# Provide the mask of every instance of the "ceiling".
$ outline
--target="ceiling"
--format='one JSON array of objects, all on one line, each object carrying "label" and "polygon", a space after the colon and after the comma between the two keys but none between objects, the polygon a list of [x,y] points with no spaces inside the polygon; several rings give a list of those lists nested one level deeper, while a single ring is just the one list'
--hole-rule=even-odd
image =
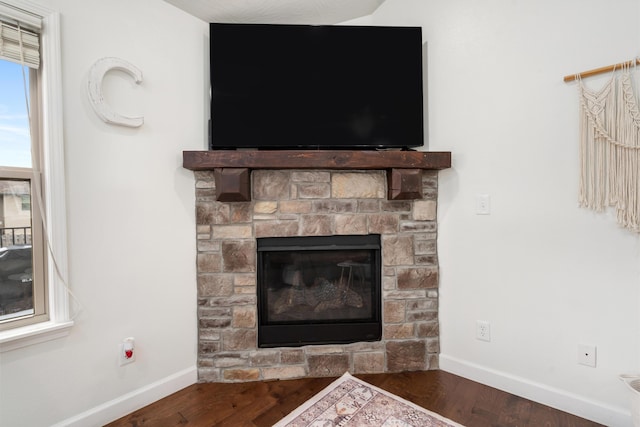
[{"label": "ceiling", "polygon": [[371,14],[385,0],[165,0],[165,1],[206,22],[235,23],[297,24],[335,24]]}]

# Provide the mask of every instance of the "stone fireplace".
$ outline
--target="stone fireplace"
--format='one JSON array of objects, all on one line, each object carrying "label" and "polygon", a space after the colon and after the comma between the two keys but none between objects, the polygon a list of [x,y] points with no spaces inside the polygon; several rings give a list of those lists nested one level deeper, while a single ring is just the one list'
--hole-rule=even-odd
[{"label": "stone fireplace", "polygon": [[[370,164],[363,169],[351,164],[317,163],[317,168],[290,162],[287,167],[265,163],[248,166],[232,184],[224,180],[220,164],[198,165],[185,153],[184,166],[195,171],[196,188],[198,323],[199,338],[198,357],[199,380],[205,382],[232,382],[342,375],[346,370],[354,374],[437,369],[439,352],[437,226],[436,218],[437,170],[450,166],[450,156],[438,167],[417,166],[408,176],[411,183],[392,181],[390,168]],[[258,342],[258,239],[307,236],[379,236],[381,251],[381,305],[382,335],[379,340],[334,344],[259,347]],[[405,189],[394,193],[396,184]],[[393,194],[401,194],[397,200],[391,199]],[[230,174],[238,176],[235,169]]]}]

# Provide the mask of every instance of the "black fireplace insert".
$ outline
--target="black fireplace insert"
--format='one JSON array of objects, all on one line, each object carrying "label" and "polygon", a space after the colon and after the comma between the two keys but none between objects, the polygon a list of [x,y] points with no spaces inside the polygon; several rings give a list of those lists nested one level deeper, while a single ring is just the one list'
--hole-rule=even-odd
[{"label": "black fireplace insert", "polygon": [[340,344],[364,341],[377,341],[381,339],[381,251],[380,234],[352,235],[263,238],[257,239],[258,263],[258,347],[300,346],[314,344]]}]

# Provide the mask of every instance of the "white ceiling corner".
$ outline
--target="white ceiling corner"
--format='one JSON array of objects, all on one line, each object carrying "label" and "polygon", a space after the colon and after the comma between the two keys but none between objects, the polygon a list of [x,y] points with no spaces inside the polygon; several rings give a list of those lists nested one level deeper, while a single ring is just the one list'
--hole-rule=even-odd
[{"label": "white ceiling corner", "polygon": [[206,22],[231,23],[299,24],[313,24],[317,25],[334,24],[354,19],[372,14],[384,0],[163,0]]}]

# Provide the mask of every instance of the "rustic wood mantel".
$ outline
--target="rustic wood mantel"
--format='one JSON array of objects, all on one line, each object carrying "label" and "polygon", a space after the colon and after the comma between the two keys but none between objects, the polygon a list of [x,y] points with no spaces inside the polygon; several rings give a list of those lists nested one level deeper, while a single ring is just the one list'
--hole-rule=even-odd
[{"label": "rustic wood mantel", "polygon": [[418,199],[422,197],[420,170],[439,170],[451,167],[451,152],[347,150],[254,150],[250,151],[240,150],[214,150],[210,151],[183,151],[183,167],[194,171],[213,170],[215,174],[216,192],[218,201],[247,201],[251,200],[250,181],[250,169],[318,169],[341,170],[387,170],[389,199]]}]

